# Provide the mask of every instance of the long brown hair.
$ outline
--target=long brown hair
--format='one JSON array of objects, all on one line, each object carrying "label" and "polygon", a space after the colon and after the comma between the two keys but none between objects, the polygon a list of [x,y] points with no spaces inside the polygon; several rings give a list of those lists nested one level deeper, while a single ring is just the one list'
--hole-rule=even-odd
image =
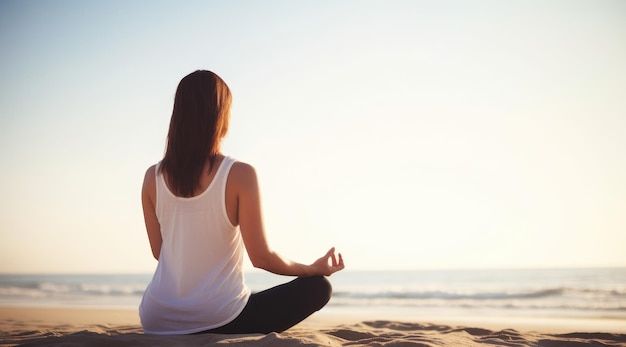
[{"label": "long brown hair", "polygon": [[193,196],[194,192],[200,185],[200,179],[206,162],[209,161],[209,170],[213,167],[216,156],[220,150],[220,144],[228,129],[232,96],[230,90],[224,81],[212,71],[198,70],[184,77],[180,82],[176,92],[173,110],[168,133],[166,151],[160,167],[161,171],[167,173],[169,186],[177,195],[185,197]]}]

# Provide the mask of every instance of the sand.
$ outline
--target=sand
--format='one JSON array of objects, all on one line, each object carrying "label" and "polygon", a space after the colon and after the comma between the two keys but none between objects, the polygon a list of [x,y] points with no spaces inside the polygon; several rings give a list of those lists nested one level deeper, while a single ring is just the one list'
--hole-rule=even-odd
[{"label": "sand", "polygon": [[626,346],[626,326],[623,332],[602,332],[602,330],[562,332],[529,325],[518,328],[499,328],[505,321],[485,327],[465,326],[461,325],[393,320],[361,320],[356,316],[332,316],[317,314],[284,333],[263,335],[225,335],[211,334],[187,336],[159,336],[142,334],[135,310],[46,308],[0,307],[0,346],[136,346],[140,347],[157,346],[299,346],[481,346],[561,346],[566,347],[589,346]]}]

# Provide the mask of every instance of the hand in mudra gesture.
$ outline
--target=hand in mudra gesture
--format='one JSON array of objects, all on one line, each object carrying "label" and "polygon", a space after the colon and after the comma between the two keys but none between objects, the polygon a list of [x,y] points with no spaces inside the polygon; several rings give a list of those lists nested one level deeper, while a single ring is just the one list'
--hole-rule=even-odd
[{"label": "hand in mudra gesture", "polygon": [[338,253],[336,257],[335,252],[335,248],[333,247],[323,256],[314,262],[311,266],[316,272],[325,276],[329,276],[338,271],[344,269],[344,262],[341,253]]}]

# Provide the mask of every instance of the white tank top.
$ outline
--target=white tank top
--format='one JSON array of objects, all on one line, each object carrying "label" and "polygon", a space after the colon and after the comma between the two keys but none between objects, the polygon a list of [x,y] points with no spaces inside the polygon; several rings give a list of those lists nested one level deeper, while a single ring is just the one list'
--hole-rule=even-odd
[{"label": "white tank top", "polygon": [[156,169],[156,214],[160,225],[163,242],[156,271],[144,294],[139,310],[142,327],[145,333],[156,334],[189,334],[222,326],[234,320],[247,304],[250,292],[244,282],[242,267],[244,248],[241,235],[236,226],[232,225],[227,215],[225,203],[225,193],[228,174],[235,160],[226,156],[220,165],[213,180],[205,191],[195,197],[185,198],[175,196],[167,187],[163,175],[159,173],[160,162]]}]

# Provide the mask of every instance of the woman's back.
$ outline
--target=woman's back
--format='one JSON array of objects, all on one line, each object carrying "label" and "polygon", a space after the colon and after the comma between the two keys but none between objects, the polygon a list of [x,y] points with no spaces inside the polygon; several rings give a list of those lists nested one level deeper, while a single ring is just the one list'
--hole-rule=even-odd
[{"label": "woman's back", "polygon": [[228,217],[226,206],[226,185],[230,170],[235,161],[231,158],[226,157],[220,162],[216,160],[216,168],[201,180],[209,185],[197,195],[187,198],[176,196],[168,187],[165,176],[155,167],[156,214],[160,225],[162,240],[158,266],[152,281],[145,293],[140,308],[140,315],[144,329],[147,333],[193,333],[218,327],[230,321],[240,313],[247,301],[250,292],[243,282],[242,265],[244,249],[241,235]]}]

